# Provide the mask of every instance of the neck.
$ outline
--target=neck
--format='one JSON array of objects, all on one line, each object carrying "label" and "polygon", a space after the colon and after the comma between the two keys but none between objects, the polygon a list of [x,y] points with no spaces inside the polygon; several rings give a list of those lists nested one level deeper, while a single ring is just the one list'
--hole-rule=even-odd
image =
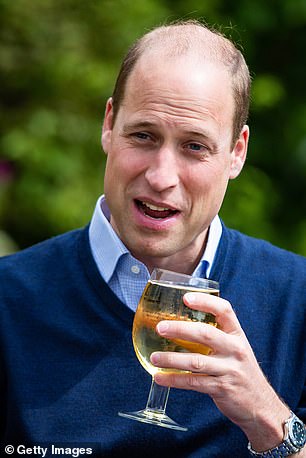
[{"label": "neck", "polygon": [[[195,247],[189,255],[183,255],[179,252],[171,256],[167,257],[151,257],[139,256],[132,254],[135,257],[144,264],[145,264],[150,273],[151,273],[154,268],[160,268],[180,273],[191,275],[194,271],[198,265],[203,255],[204,251],[206,247],[208,235],[208,229],[205,235],[204,241],[201,246],[197,251]],[[195,252],[197,252],[197,256],[193,257]]]}]

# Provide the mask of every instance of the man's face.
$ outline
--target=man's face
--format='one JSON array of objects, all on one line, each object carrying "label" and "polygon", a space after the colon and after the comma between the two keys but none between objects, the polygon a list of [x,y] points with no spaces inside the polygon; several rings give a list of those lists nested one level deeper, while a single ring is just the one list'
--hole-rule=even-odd
[{"label": "man's face", "polygon": [[120,107],[115,122],[112,126],[112,104],[108,102],[103,129],[102,142],[104,150],[108,155],[104,184],[105,196],[111,212],[111,224],[123,242],[135,257],[142,261],[150,268],[157,266],[183,271],[185,266],[194,266],[203,249],[209,225],[219,210],[230,178],[234,178],[239,174],[245,158],[248,135],[246,126],[232,151],[231,147],[233,127],[234,104],[230,79],[224,67],[209,63],[203,63],[191,56],[184,56],[169,60],[145,55],[140,59],[128,80],[123,102]]}]

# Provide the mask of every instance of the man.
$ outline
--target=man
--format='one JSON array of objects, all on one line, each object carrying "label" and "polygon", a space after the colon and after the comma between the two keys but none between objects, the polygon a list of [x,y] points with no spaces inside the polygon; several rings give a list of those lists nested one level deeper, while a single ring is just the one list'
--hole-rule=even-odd
[{"label": "man", "polygon": [[[143,37],[132,47],[123,63],[112,98],[107,103],[102,135],[103,148],[108,157],[105,174],[105,197],[99,200],[89,228],[68,233],[1,261],[1,393],[6,393],[3,402],[1,435],[3,444],[71,444],[104,456],[166,456],[187,457],[306,456],[304,422],[306,417],[305,372],[305,312],[306,262],[303,258],[228,229],[220,221],[218,214],[229,180],[238,176],[245,162],[249,133],[246,123],[250,80],[248,70],[242,55],[227,39],[196,22],[185,22],[155,29]],[[221,299],[199,293],[185,295],[185,305],[215,314],[220,328],[192,322],[160,321],[156,330],[165,338],[181,338],[209,345],[215,351],[210,356],[186,353],[153,353],[150,358],[155,366],[184,369],[190,373],[158,373],[154,379],[160,384],[173,387],[168,407],[169,415],[190,428],[185,432],[177,432],[119,418],[116,413],[144,407],[149,381],[134,354],[131,341],[133,312],[150,272],[155,267],[196,275],[208,276],[221,284]]]}]

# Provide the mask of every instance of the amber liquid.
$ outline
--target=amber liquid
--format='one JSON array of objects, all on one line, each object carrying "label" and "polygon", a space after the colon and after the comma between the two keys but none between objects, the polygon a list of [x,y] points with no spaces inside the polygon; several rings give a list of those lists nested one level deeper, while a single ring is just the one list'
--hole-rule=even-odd
[{"label": "amber liquid", "polygon": [[158,335],[155,330],[157,323],[163,320],[173,320],[198,321],[217,326],[215,316],[211,314],[191,309],[184,305],[183,300],[184,294],[193,291],[202,292],[218,296],[220,292],[216,289],[202,289],[189,286],[176,285],[169,283],[150,280],[146,286],[141,298],[135,315],[133,327],[133,342],[136,354],[144,369],[153,376],[157,372],[184,372],[179,370],[160,368],[153,366],[150,361],[151,354],[156,351],[187,352],[199,353],[207,355],[213,351],[207,346],[197,343],[179,339],[166,339]]}]

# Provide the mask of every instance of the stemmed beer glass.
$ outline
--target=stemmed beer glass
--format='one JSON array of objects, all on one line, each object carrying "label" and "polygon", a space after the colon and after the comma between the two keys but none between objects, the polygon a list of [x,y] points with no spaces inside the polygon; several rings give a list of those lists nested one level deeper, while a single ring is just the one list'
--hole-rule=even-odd
[{"label": "stemmed beer glass", "polygon": [[134,319],[132,335],[135,352],[144,369],[152,375],[152,383],[146,407],[142,410],[134,412],[119,412],[119,416],[176,430],[187,431],[186,427],[179,425],[166,414],[166,406],[170,388],[158,385],[153,379],[156,372],[187,372],[181,370],[161,368],[152,365],[150,361],[151,354],[156,351],[187,352],[209,354],[212,350],[208,347],[201,344],[180,339],[167,339],[158,335],[155,329],[158,322],[164,320],[198,321],[217,326],[215,318],[212,314],[190,309],[183,302],[184,293],[197,291],[219,296],[219,284],[211,280],[200,278],[161,269],[154,269],[141,297]]}]

